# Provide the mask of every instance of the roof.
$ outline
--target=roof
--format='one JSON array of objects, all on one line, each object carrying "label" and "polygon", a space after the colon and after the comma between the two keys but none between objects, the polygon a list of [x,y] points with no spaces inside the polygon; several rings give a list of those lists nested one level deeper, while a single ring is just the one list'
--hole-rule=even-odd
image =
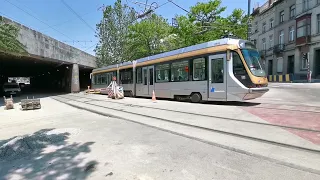
[{"label": "roof", "polygon": [[[223,39],[222,39],[211,41],[204,43],[191,46],[167,52],[151,56],[146,57],[136,60],[137,62],[137,64],[147,61],[149,61],[165,57],[172,56],[176,55],[193,51],[195,51],[212,47],[224,45],[237,45],[239,46],[240,39],[225,38]],[[106,70],[110,69],[115,68],[118,66],[120,67],[130,65],[134,64],[133,63],[132,61],[127,61],[129,62],[124,62],[120,64],[116,64],[100,68],[94,69],[93,72]]]}]

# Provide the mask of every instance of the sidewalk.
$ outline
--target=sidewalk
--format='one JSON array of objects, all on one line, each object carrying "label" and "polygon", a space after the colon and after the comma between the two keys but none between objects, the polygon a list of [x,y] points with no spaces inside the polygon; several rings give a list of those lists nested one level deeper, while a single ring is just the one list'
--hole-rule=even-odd
[{"label": "sidewalk", "polygon": [[[92,95],[86,96],[77,94],[78,98],[73,96],[76,101],[69,100],[65,103],[81,108],[101,114],[125,118],[125,119],[158,128],[185,136],[202,140],[216,145],[254,155],[272,159],[273,160],[280,161],[297,166],[301,166],[310,169],[316,170],[320,172],[320,154],[291,148],[278,146],[273,144],[252,140],[245,139],[238,137],[212,131],[208,131],[192,127],[175,124],[157,119],[158,118],[167,119],[179,123],[186,123],[191,125],[214,129],[221,131],[229,132],[260,139],[272,142],[288,144],[305,148],[316,150],[320,150],[320,146],[314,144],[293,134],[288,131],[278,127],[263,126],[259,125],[240,122],[229,121],[222,119],[201,117],[188,114],[175,113],[163,110],[158,110],[142,107],[143,106],[198,113],[253,121],[254,122],[264,122],[263,120],[236,107],[184,103],[165,101],[157,101],[157,103],[152,103],[150,99],[127,98],[120,101],[109,100],[106,96]],[[132,114],[132,113],[138,113],[151,116],[153,117],[148,117]],[[124,103],[128,105],[115,104],[107,101]],[[78,100],[91,103],[92,105],[78,102]],[[122,112],[113,110],[108,108],[122,109]],[[129,106],[130,104],[140,105],[140,107]],[[86,98],[92,98],[98,101],[90,100]],[[57,100],[66,101],[58,97]]]}]

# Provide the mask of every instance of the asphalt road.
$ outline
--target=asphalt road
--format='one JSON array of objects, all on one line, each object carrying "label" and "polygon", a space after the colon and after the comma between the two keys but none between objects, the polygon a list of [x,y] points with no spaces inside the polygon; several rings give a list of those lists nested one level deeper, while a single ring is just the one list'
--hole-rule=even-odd
[{"label": "asphalt road", "polygon": [[270,91],[260,98],[255,100],[250,101],[253,102],[257,102],[261,103],[265,102],[269,102],[281,104],[294,104],[299,105],[320,106],[320,84],[314,83],[270,83],[269,85]]},{"label": "asphalt road", "polygon": [[[21,111],[17,108],[7,111],[0,109],[0,179],[128,179],[147,180],[162,179],[166,180],[171,179],[191,180],[196,179],[210,180],[215,179],[254,179],[265,180],[289,179],[319,180],[320,175],[295,169],[266,160],[225,149],[167,132],[130,122],[98,115],[74,108],[56,101],[45,95],[40,95],[43,109],[35,111]],[[287,103],[303,103],[316,105],[319,97],[316,85],[305,86],[299,85],[271,84],[271,91],[258,101],[262,102]],[[29,135],[26,141],[20,141],[13,138],[25,135]],[[16,147],[12,152],[10,147]],[[7,147],[6,153],[2,150]],[[306,92],[312,93],[306,96]]]}]

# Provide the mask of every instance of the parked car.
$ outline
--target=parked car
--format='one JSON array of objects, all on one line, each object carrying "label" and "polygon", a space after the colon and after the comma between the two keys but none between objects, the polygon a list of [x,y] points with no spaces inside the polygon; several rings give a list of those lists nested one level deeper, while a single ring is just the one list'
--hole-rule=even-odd
[{"label": "parked car", "polygon": [[18,96],[21,94],[21,89],[18,83],[5,83],[2,88],[2,90],[5,96],[15,95]]}]

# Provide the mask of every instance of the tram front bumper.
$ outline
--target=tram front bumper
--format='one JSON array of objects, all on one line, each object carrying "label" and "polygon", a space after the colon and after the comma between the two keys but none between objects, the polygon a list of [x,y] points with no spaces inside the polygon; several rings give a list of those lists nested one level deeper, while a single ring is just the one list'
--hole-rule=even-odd
[{"label": "tram front bumper", "polygon": [[249,93],[244,96],[243,99],[244,100],[249,100],[258,98],[262,96],[267,92],[269,91],[269,88],[265,87],[261,88],[249,88]]},{"label": "tram front bumper", "polygon": [[249,93],[265,93],[269,91],[269,88],[265,87],[261,88],[249,88]]}]

